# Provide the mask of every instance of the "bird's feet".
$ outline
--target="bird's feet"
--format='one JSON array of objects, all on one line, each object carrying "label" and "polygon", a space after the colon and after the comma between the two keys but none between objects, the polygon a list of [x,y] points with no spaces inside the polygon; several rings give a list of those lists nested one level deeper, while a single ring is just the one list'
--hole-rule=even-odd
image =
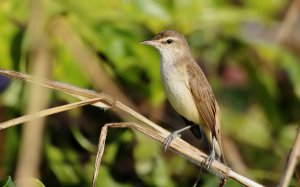
[{"label": "bird's feet", "polygon": [[191,128],[193,126],[189,125],[191,126],[187,126],[181,129],[177,130],[173,132],[168,136],[166,138],[163,143],[164,147],[164,151],[166,151],[170,144],[176,137],[180,137],[181,135],[180,133],[186,130]]},{"label": "bird's feet", "polygon": [[209,170],[213,161],[215,160],[215,151],[213,148],[210,154],[202,164],[202,167],[207,170]]},{"label": "bird's feet", "polygon": [[163,143],[164,150],[165,152],[168,148],[170,144],[176,137],[180,137],[181,136],[180,132],[175,131],[173,132],[168,136],[166,138]]}]

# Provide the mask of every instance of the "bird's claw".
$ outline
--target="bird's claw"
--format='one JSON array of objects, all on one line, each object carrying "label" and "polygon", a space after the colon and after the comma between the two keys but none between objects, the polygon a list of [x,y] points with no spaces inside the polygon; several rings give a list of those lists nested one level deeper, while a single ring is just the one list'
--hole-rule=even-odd
[{"label": "bird's claw", "polygon": [[166,151],[169,146],[174,139],[178,137],[181,137],[181,134],[180,133],[186,130],[191,128],[193,126],[189,125],[191,126],[187,126],[181,129],[177,130],[173,132],[168,136],[166,138],[163,143],[164,147],[164,151]]},{"label": "bird's claw", "polygon": [[171,143],[174,139],[181,136],[181,135],[176,132],[171,133],[168,137],[167,135],[167,138],[164,140],[163,144],[164,148],[164,151],[166,151]]},{"label": "bird's claw", "polygon": [[215,159],[215,152],[214,149],[202,164],[202,167],[206,169],[208,171],[210,168],[212,163]]}]

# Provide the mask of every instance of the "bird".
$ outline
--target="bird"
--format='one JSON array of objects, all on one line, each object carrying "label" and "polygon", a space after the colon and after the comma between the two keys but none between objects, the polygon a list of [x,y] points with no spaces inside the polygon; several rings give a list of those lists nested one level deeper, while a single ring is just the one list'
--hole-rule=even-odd
[{"label": "bird", "polygon": [[200,134],[204,134],[209,144],[210,152],[205,162],[208,170],[215,159],[225,164],[225,159],[221,143],[220,114],[220,110],[211,87],[205,75],[200,67],[194,59],[192,55],[187,41],[183,35],[174,30],[166,30],[158,34],[151,39],[141,42],[141,44],[152,46],[158,50],[160,54],[160,70],[161,80],[167,97],[171,105],[179,115],[183,118],[187,125],[183,128],[175,131],[168,136],[164,141],[165,149],[166,150],[173,139],[179,136],[184,131],[188,129],[193,129],[195,126]]}]

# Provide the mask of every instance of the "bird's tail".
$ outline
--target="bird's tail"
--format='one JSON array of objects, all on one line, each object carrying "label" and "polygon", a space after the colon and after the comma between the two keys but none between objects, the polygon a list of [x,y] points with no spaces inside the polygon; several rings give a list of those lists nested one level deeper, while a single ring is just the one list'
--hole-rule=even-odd
[{"label": "bird's tail", "polygon": [[[216,117],[215,131],[213,132],[212,137],[214,139],[213,142],[216,146],[215,147],[219,148],[216,150],[218,158],[219,161],[226,165],[226,162],[224,154],[222,147],[221,138],[221,122],[219,113],[217,113],[215,117]],[[219,110],[220,109],[216,110],[219,111]]]},{"label": "bird's tail", "polygon": [[224,154],[222,147],[221,141],[215,137],[213,137],[212,143],[214,144],[213,146],[215,150],[217,159],[218,160],[224,164],[226,164],[226,162]]},{"label": "bird's tail", "polygon": [[208,139],[209,147],[210,147],[210,151],[213,151],[214,149],[215,155],[215,159],[223,163],[224,164],[226,163],[225,158],[222,147],[221,140],[220,132],[219,130],[219,134],[213,133],[215,132],[210,131],[210,129],[206,128],[205,127],[204,132],[205,134]]}]

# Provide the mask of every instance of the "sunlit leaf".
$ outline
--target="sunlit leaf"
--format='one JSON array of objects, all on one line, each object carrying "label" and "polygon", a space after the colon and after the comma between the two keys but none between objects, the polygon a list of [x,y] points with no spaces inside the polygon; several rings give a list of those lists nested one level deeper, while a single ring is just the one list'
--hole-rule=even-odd
[{"label": "sunlit leaf", "polygon": [[30,185],[32,187],[45,187],[45,186],[40,180],[33,178],[22,178],[24,179],[19,179],[15,181],[14,182],[15,185],[18,186],[26,186]]},{"label": "sunlit leaf", "polygon": [[12,181],[10,176],[6,177],[0,180],[0,187],[14,187],[13,181]]}]

